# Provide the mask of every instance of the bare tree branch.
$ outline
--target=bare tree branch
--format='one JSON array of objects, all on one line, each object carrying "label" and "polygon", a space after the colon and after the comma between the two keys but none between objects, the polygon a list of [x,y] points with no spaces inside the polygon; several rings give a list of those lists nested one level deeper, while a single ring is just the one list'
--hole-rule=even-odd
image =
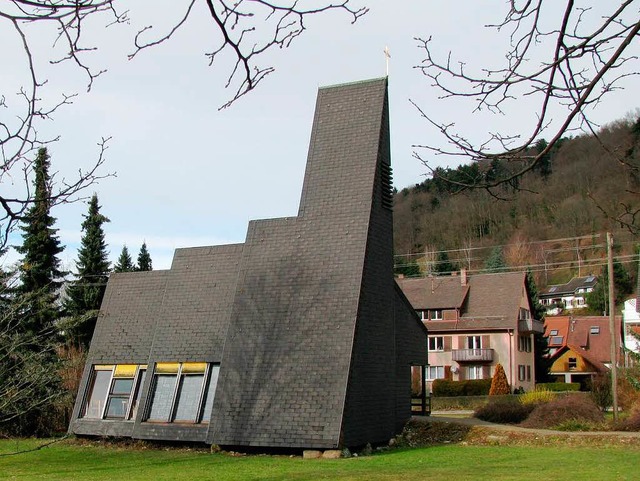
[{"label": "bare tree branch", "polygon": [[[457,131],[454,124],[438,121],[413,102],[421,116],[442,134],[449,147],[442,147],[431,144],[415,145],[414,155],[435,175],[431,160],[420,152],[462,158],[478,162],[490,162],[496,159],[504,160],[509,167],[500,177],[489,179],[481,177],[470,182],[451,180],[458,190],[479,187],[490,190],[502,185],[512,183],[534,168],[554,147],[563,136],[576,129],[595,133],[597,127],[590,118],[590,113],[608,93],[620,88],[622,80],[639,74],[634,64],[638,58],[630,52],[632,46],[639,42],[638,0],[629,0],[607,4],[607,14],[597,18],[590,7],[581,7],[578,0],[566,0],[562,16],[554,17],[549,13],[557,4],[535,0],[520,2],[510,0],[508,11],[503,21],[490,27],[498,30],[509,29],[510,48],[505,55],[505,65],[497,68],[482,68],[473,73],[463,61],[454,62],[451,52],[441,61],[434,53],[432,38],[416,39],[427,57],[417,68],[429,79],[432,87],[440,91],[440,99],[465,98],[475,104],[474,112],[486,111],[504,115],[506,107],[525,97],[533,97],[539,102],[532,128],[524,136],[494,132],[479,142],[473,142]],[[551,139],[543,150],[531,150],[536,139],[553,127]],[[556,113],[564,110],[561,119]]]},{"label": "bare tree branch", "polygon": [[[43,138],[38,135],[37,126],[41,121],[50,120],[59,109],[72,103],[75,93],[62,93],[59,99],[43,99],[43,88],[47,83],[39,67],[45,61],[51,65],[70,64],[76,67],[86,79],[87,91],[91,90],[98,78],[107,71],[103,68],[95,68],[89,60],[100,55],[96,47],[87,44],[87,22],[102,19],[103,27],[125,26],[130,23],[129,10],[120,10],[122,1],[112,0],[0,0],[0,25],[15,34],[15,45],[4,45],[5,49],[20,52],[26,66],[23,85],[14,91],[0,91],[0,184],[21,185],[13,190],[19,193],[12,196],[0,192],[0,248],[7,245],[8,237],[32,200],[29,181],[31,163],[38,148],[55,141],[60,137]],[[305,19],[312,15],[333,11],[346,13],[354,23],[369,10],[365,7],[352,7],[353,0],[323,0],[306,7],[304,0],[186,0],[186,8],[177,7],[173,22],[166,32],[153,37],[153,24],[140,29],[135,36],[131,60],[143,51],[168,41],[195,16],[207,11],[211,21],[213,49],[206,55],[211,65],[223,53],[233,60],[227,78],[227,87],[233,90],[230,99],[220,108],[225,108],[254,89],[264,78],[275,70],[273,66],[260,64],[259,60],[263,54],[274,47],[285,48],[306,29]],[[101,178],[111,174],[100,174],[98,170],[104,162],[106,143],[104,138],[99,144],[98,160],[91,166],[79,171],[75,180],[63,180],[60,187],[52,196],[51,205],[78,200],[81,191]],[[50,50],[43,54],[37,51],[33,28],[49,25],[56,31]]]}]

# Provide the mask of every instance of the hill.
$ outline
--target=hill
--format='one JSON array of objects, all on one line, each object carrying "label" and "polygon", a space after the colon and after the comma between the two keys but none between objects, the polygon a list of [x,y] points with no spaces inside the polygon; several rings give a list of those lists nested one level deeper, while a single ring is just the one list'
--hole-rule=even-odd
[{"label": "hill", "polygon": [[[616,257],[620,262],[629,263],[633,260],[640,226],[640,118],[630,118],[607,125],[594,134],[562,139],[543,166],[524,175],[516,186],[507,185],[492,193],[477,188],[455,193],[456,187],[443,180],[441,176],[470,178],[489,175],[497,169],[511,167],[499,163],[462,165],[455,169],[443,169],[423,182],[397,192],[394,201],[394,235],[397,264],[418,263],[422,274],[432,272],[447,256],[456,268],[465,267],[471,271],[483,269],[491,255],[501,254],[507,265],[513,268],[532,268],[540,284],[564,282],[575,275],[600,274],[605,254],[605,231],[613,232],[616,245]],[[628,264],[627,269],[634,273],[636,267]]]}]

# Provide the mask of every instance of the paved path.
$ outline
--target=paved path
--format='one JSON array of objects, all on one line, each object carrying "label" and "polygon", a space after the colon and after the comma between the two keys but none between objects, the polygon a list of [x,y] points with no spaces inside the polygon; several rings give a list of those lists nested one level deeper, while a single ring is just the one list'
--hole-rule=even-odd
[{"label": "paved path", "polygon": [[[431,416],[414,416],[413,419],[418,422],[436,422],[453,423],[474,426],[481,426],[500,431],[506,431],[559,436],[565,435],[569,436],[613,436],[631,438],[640,438],[640,432],[606,431],[561,431],[545,429],[535,429],[522,427],[513,425],[492,423],[471,417],[472,411],[434,411]],[[464,416],[468,414],[468,418]]]}]

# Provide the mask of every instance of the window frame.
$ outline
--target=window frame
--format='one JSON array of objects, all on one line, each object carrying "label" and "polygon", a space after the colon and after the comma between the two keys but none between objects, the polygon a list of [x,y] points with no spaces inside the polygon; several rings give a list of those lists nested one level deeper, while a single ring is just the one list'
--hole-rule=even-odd
[{"label": "window frame", "polygon": [[[439,379],[445,379],[445,366],[443,365],[436,365],[434,366],[428,365],[426,371],[426,381],[433,381]],[[436,377],[431,377],[431,372],[432,368],[435,372]],[[439,371],[440,369],[441,371],[441,377],[438,377]]]},{"label": "window frame", "polygon": [[467,347],[467,349],[473,349],[471,350],[479,349],[483,349],[482,344],[483,346],[482,339],[482,335],[473,335],[469,336],[465,336],[467,337],[466,341]]},{"label": "window frame", "polygon": [[[155,363],[152,375],[151,385],[143,418],[143,422],[154,423],[164,423],[180,425],[195,425],[207,423],[210,421],[205,419],[207,399],[211,387],[213,367],[219,367],[219,363],[211,363],[183,362],[178,364],[176,372],[158,372],[158,366],[164,364],[174,364],[172,363]],[[202,380],[199,389],[195,420],[176,419],[178,411],[185,378],[190,376],[201,376]],[[175,376],[171,394],[171,400],[167,417],[155,419],[150,418],[156,393],[156,389],[159,376],[170,376]],[[190,371],[184,367],[193,364],[204,364],[204,370],[200,371]],[[216,387],[219,377],[219,373],[216,379]]]},{"label": "window frame", "polygon": [[[431,352],[444,352],[444,336],[429,336],[428,339],[428,350]],[[434,347],[432,349],[432,340],[433,342]],[[439,340],[440,342],[437,341]]]},{"label": "window frame", "polygon": [[467,380],[480,380],[484,379],[483,365],[471,365],[467,366]]},{"label": "window frame", "polygon": [[437,320],[435,321],[443,320],[443,309],[433,309],[429,311],[430,320]]},{"label": "window frame", "polygon": [[[140,383],[142,374],[147,371],[147,364],[114,364],[108,365],[96,364],[91,366],[91,370],[90,379],[86,389],[80,419],[90,419],[116,421],[132,421],[132,403],[136,399],[137,389],[141,389]],[[87,416],[89,405],[93,397],[95,382],[99,372],[109,372],[109,378],[104,396],[101,400],[103,403],[98,416]],[[127,404],[123,416],[108,415],[109,407],[113,400],[124,400]],[[124,391],[120,392],[113,392],[117,382],[126,379],[131,379],[131,388],[128,394]],[[135,366],[135,368],[132,376],[126,375],[117,375],[118,367]]]}]

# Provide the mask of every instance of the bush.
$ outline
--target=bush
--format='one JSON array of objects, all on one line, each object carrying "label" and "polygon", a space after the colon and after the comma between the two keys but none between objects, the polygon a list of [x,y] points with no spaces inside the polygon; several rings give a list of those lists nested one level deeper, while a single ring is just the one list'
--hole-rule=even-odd
[{"label": "bush", "polygon": [[636,432],[640,431],[640,408],[635,408],[628,417],[619,421],[615,428],[616,430],[625,431],[632,431]]},{"label": "bush", "polygon": [[517,398],[510,397],[506,397],[492,400],[484,406],[478,409],[474,413],[474,417],[485,421],[497,423],[518,424],[525,420],[530,414],[535,406],[531,404],[521,404]]},{"label": "bush", "polygon": [[611,378],[610,374],[599,374],[592,379],[591,386],[591,397],[595,403],[602,411],[606,411],[607,408],[612,405],[613,400],[612,395],[611,382]]},{"label": "bush", "polygon": [[491,379],[458,381],[450,381],[442,379],[436,379],[432,385],[432,393],[434,397],[444,397],[467,396],[488,395],[491,384]]},{"label": "bush", "polygon": [[567,426],[570,421],[581,424],[588,423],[598,424],[604,422],[604,415],[595,403],[591,397],[585,395],[573,394],[558,398],[550,402],[537,405],[526,420],[521,424],[525,427],[534,428],[550,428],[560,426]]},{"label": "bush", "polygon": [[555,399],[555,395],[552,391],[545,389],[540,389],[536,388],[536,390],[525,393],[519,396],[519,401],[523,404],[530,404],[535,405],[550,402]]},{"label": "bush", "polygon": [[552,383],[540,383],[536,385],[536,388],[544,389],[555,392],[576,391],[580,390],[580,383],[572,383],[554,382]]},{"label": "bush", "polygon": [[510,389],[504,369],[501,364],[497,364],[494,375],[492,379],[490,388],[489,395],[505,395],[510,394]]}]

